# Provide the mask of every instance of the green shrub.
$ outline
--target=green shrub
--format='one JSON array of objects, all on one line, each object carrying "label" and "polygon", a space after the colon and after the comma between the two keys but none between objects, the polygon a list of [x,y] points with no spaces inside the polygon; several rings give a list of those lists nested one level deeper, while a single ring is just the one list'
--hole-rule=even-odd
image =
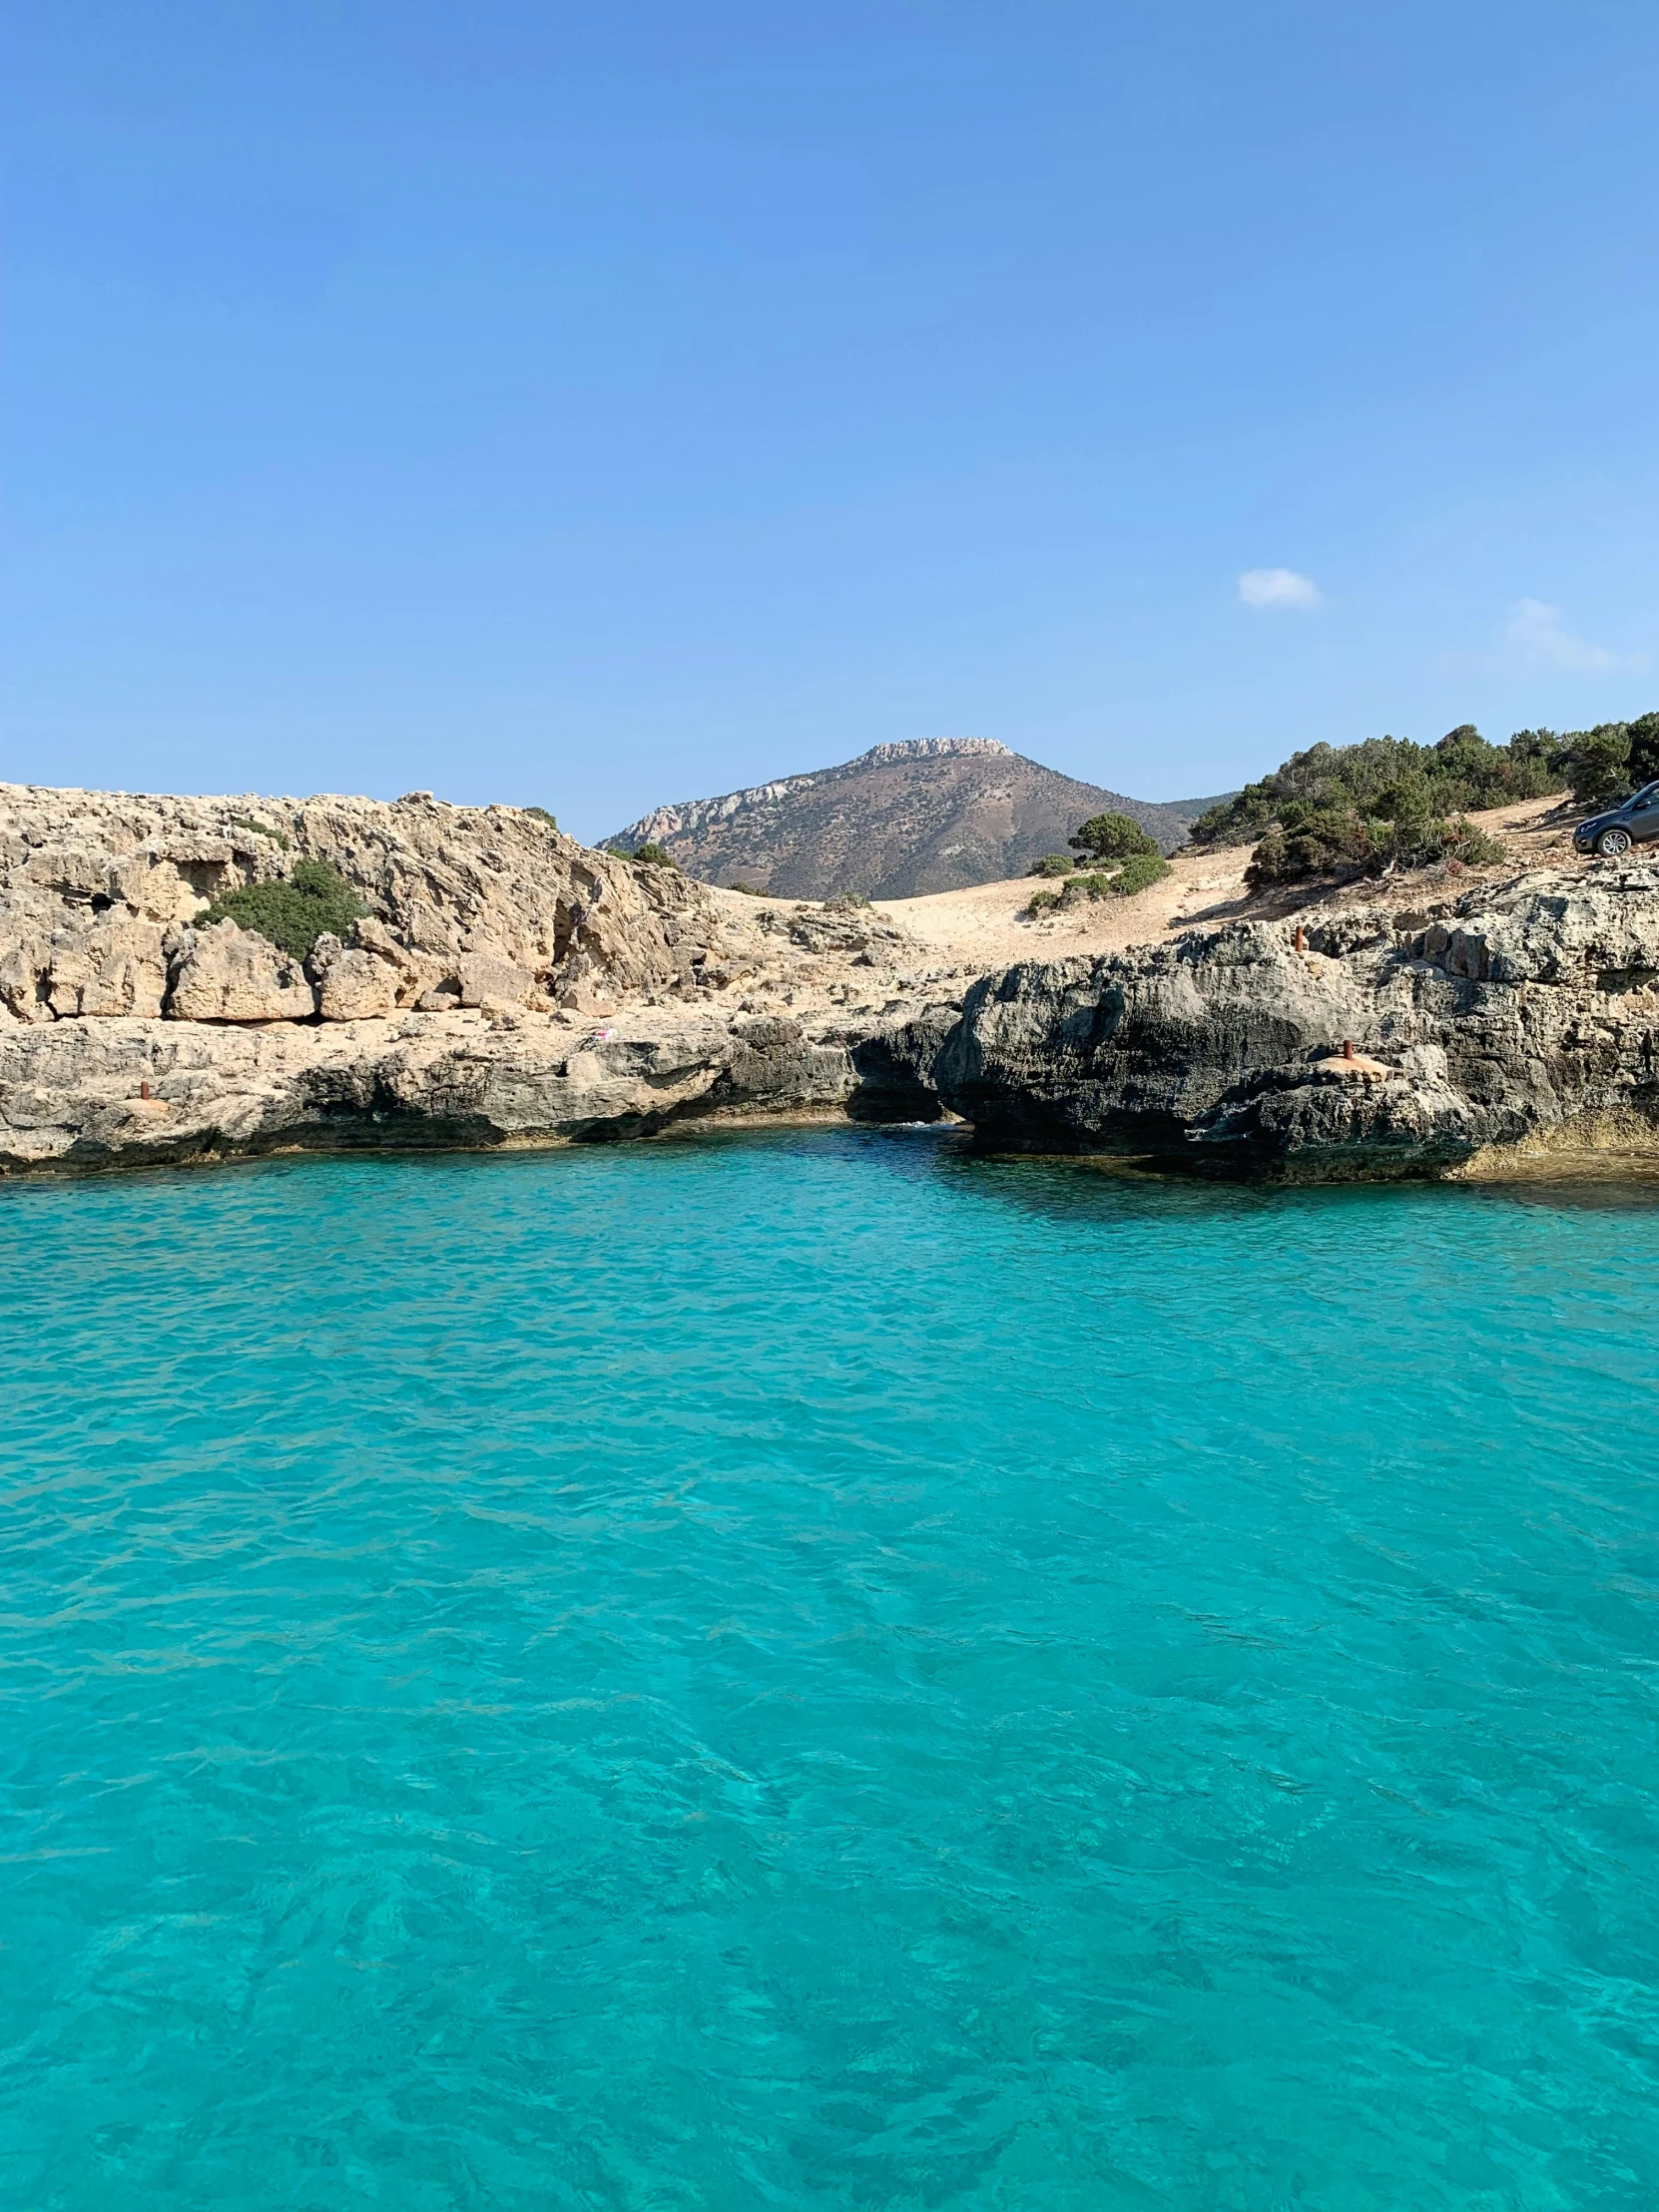
[{"label": "green shrub", "polygon": [[678,869],[678,863],[664,846],[654,842],[647,842],[635,849],[632,854],[625,855],[635,861],[654,866]]},{"label": "green shrub", "polygon": [[1286,807],[1284,823],[1259,842],[1244,873],[1247,885],[1258,890],[1332,874],[1343,876],[1380,875],[1391,866],[1415,868],[1450,859],[1473,866],[1503,859],[1502,844],[1461,816],[1446,820],[1419,811],[1405,800],[1390,799],[1390,810],[1363,814],[1357,809]]},{"label": "green shrub", "polygon": [[1080,863],[1072,856],[1050,852],[1032,862],[1027,871],[1029,875],[1043,877],[1057,877],[1069,875]]},{"label": "green shrub", "polygon": [[245,829],[275,842],[285,851],[291,847],[291,840],[287,833],[257,819],[238,815],[230,818],[232,827]]},{"label": "green shrub", "polygon": [[871,900],[865,893],[848,890],[821,901],[826,911],[847,911],[870,908]]},{"label": "green shrub", "polygon": [[558,827],[555,816],[547,810],[537,805],[531,805],[521,811],[543,822],[551,829],[556,830]]},{"label": "green shrub", "polygon": [[1127,858],[1111,881],[1111,892],[1117,896],[1132,896],[1168,876],[1169,868],[1160,851],[1155,848],[1152,852],[1134,854]]},{"label": "green shrub", "polygon": [[195,919],[192,926],[201,930],[229,917],[241,927],[260,934],[296,958],[307,957],[320,934],[331,933],[343,938],[368,909],[334,868],[322,860],[302,857],[294,862],[290,878],[242,886],[221,893],[205,913]]},{"label": "green shrub", "polygon": [[1042,913],[1059,907],[1063,902],[1061,893],[1045,889],[1038,889],[1030,895],[1025,910],[1029,916],[1035,917]]},{"label": "green shrub", "polygon": [[1085,821],[1077,831],[1068,838],[1068,843],[1087,856],[1096,860],[1122,860],[1141,855],[1161,852],[1157,840],[1130,817],[1117,813],[1103,813]]},{"label": "green shrub", "polygon": [[1351,841],[1356,819],[1417,819],[1442,822],[1470,811],[1546,796],[1568,786],[1570,749],[1579,741],[1542,730],[1517,732],[1504,747],[1488,744],[1473,726],[1464,725],[1427,747],[1387,736],[1341,748],[1321,744],[1295,755],[1272,774],[1192,823],[1189,833],[1200,845],[1234,845],[1281,836],[1289,843],[1317,831],[1308,827],[1315,817],[1329,826],[1340,821],[1350,826],[1337,842]]},{"label": "green shrub", "polygon": [[1620,800],[1659,776],[1659,711],[1625,723],[1601,724],[1586,732],[1570,734],[1565,740],[1567,780],[1576,804],[1585,808],[1598,808]]},{"label": "green shrub", "polygon": [[1060,905],[1067,907],[1101,899],[1113,894],[1115,877],[1112,873],[1100,871],[1076,873],[1067,881],[1060,895]]},{"label": "green shrub", "polygon": [[770,895],[761,888],[742,881],[735,881],[726,887],[734,891],[753,896],[760,897]]}]

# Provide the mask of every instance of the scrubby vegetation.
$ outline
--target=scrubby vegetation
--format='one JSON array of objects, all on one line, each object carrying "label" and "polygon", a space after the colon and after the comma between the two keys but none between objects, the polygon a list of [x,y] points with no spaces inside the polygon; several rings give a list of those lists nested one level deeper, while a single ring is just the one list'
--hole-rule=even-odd
[{"label": "scrubby vegetation", "polygon": [[1410,817],[1444,820],[1470,811],[1548,795],[1566,788],[1567,741],[1547,731],[1521,731],[1503,747],[1488,744],[1473,726],[1464,725],[1428,747],[1387,736],[1341,748],[1322,744],[1295,755],[1271,775],[1246,787],[1237,798],[1199,818],[1191,827],[1193,841],[1211,846],[1250,843],[1286,827],[1287,809],[1332,817],[1388,820]]},{"label": "scrubby vegetation", "polygon": [[1060,905],[1065,906],[1110,897],[1132,896],[1162,879],[1170,870],[1155,845],[1152,851],[1131,854],[1116,869],[1081,872],[1070,878],[1060,895]]},{"label": "scrubby vegetation", "polygon": [[1155,843],[1151,851],[1131,854],[1113,877],[1110,886],[1112,894],[1118,896],[1132,896],[1161,880],[1169,873],[1168,865]]},{"label": "scrubby vegetation", "polygon": [[287,833],[256,818],[237,815],[230,818],[232,827],[244,829],[272,840],[284,850],[290,849],[291,840]]},{"label": "scrubby vegetation", "polygon": [[1505,746],[1490,745],[1472,725],[1463,725],[1429,747],[1385,736],[1349,747],[1314,746],[1191,825],[1194,842],[1211,846],[1256,842],[1246,879],[1256,889],[1323,875],[1356,876],[1452,859],[1473,865],[1503,857],[1501,845],[1465,819],[1466,812],[1547,796],[1569,785],[1575,740],[1542,730],[1518,732]]},{"label": "scrubby vegetation", "polygon": [[646,842],[625,856],[644,864],[678,870],[678,863],[665,847],[656,842]]},{"label": "scrubby vegetation", "polygon": [[867,895],[856,891],[849,890],[831,896],[821,902],[826,911],[847,911],[870,908],[871,901]]},{"label": "scrubby vegetation", "polygon": [[525,808],[523,812],[543,822],[551,829],[556,830],[558,827],[556,819],[552,813],[538,805],[532,805]]},{"label": "scrubby vegetation", "polygon": [[1627,723],[1607,723],[1561,741],[1566,750],[1566,779],[1576,802],[1587,809],[1613,804],[1659,776],[1659,712],[1651,712]]},{"label": "scrubby vegetation", "polygon": [[1053,909],[1064,909],[1103,898],[1132,896],[1168,875],[1168,865],[1154,841],[1149,839],[1152,849],[1133,852],[1112,869],[1085,870],[1071,874],[1060,892],[1041,888],[1030,895],[1025,910],[1032,917]]},{"label": "scrubby vegetation", "polygon": [[316,858],[296,859],[289,878],[242,886],[221,893],[193,925],[200,930],[229,917],[242,928],[261,934],[298,959],[308,956],[320,934],[330,933],[343,937],[369,910],[332,866]]},{"label": "scrubby vegetation", "polygon": [[1041,877],[1059,877],[1068,875],[1080,864],[1075,857],[1056,853],[1051,853],[1042,856],[1032,862],[1027,871],[1029,875]]},{"label": "scrubby vegetation", "polygon": [[1133,819],[1119,813],[1104,813],[1087,819],[1067,840],[1079,852],[1096,861],[1124,860],[1147,855],[1162,855],[1157,840]]},{"label": "scrubby vegetation", "polygon": [[1258,843],[1245,871],[1245,882],[1255,890],[1332,874],[1354,877],[1381,874],[1395,866],[1417,868],[1442,860],[1476,865],[1503,859],[1503,845],[1462,816],[1445,820],[1417,810],[1405,799],[1398,814],[1361,814],[1357,809],[1323,810],[1287,803],[1279,827]]}]

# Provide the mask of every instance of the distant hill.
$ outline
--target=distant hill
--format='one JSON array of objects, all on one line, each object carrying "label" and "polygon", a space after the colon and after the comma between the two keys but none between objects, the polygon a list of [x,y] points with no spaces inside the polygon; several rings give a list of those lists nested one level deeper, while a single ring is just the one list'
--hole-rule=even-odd
[{"label": "distant hill", "polygon": [[715,883],[739,882],[788,897],[823,898],[848,892],[887,898],[951,889],[1021,874],[1043,853],[1066,850],[1066,839],[1087,817],[1107,810],[1127,814],[1144,826],[1167,851],[1186,841],[1186,824],[1211,802],[1192,802],[1191,811],[1134,800],[1059,774],[986,739],[927,739],[875,746],[851,762],[723,796],[660,807],[604,841],[610,847],[631,850],[646,841],[662,845],[690,875]]}]

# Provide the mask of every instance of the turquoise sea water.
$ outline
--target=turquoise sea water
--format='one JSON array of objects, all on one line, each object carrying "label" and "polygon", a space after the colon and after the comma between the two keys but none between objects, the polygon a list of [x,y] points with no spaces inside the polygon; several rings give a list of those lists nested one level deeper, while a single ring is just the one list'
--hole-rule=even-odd
[{"label": "turquoise sea water", "polygon": [[1659,2198],[1659,1213],[1639,1198],[1404,1189],[1269,1195],[1119,1179],[1074,1163],[976,1161],[937,1134],[830,1131],[522,1157],[293,1161],[213,1173],[0,1189],[5,1473],[0,1508],[0,2201],[19,2212],[751,2207],[1647,2212]]}]

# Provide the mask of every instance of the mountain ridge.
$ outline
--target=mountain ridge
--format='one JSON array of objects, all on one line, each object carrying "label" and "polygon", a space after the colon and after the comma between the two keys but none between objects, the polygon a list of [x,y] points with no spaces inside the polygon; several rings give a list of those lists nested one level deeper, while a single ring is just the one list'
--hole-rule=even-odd
[{"label": "mountain ridge", "polygon": [[1140,823],[1168,852],[1186,841],[1188,814],[1118,794],[1046,768],[990,738],[932,738],[877,745],[849,761],[721,795],[659,806],[602,842],[613,850],[660,844],[687,872],[710,882],[741,883],[785,896],[820,898],[847,894],[891,898],[959,888],[1024,872],[1042,853],[1065,849],[1068,837],[1090,814],[1120,811]]}]

